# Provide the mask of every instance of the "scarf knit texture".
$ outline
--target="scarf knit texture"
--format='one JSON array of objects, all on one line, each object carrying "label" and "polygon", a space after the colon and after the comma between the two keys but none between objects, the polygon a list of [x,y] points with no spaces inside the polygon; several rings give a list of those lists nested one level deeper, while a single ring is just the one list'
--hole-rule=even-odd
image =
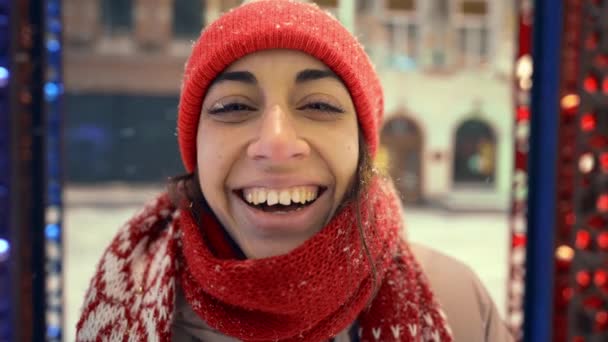
[{"label": "scarf knit texture", "polygon": [[452,341],[451,332],[443,312],[437,302],[426,278],[405,241],[401,237],[402,224],[400,203],[390,183],[376,176],[359,199],[363,231],[377,276],[377,293],[373,292],[372,267],[364,251],[357,224],[354,201],[347,205],[318,233],[290,253],[263,259],[234,259],[234,252],[225,238],[221,238],[221,227],[211,214],[202,214],[198,225],[190,210],[174,210],[166,193],[159,196],[123,227],[103,255],[86,296],[81,317],[77,326],[77,341],[170,341],[176,286],[182,286],[186,299],[200,318],[215,330],[243,341],[328,341],[357,320],[360,341]]}]

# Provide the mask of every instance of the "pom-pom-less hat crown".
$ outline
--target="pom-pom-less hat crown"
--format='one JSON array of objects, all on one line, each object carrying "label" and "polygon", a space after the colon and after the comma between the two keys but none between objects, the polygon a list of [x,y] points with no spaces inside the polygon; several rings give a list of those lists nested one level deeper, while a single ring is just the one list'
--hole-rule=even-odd
[{"label": "pom-pom-less hat crown", "polygon": [[383,97],[381,85],[373,66],[360,43],[332,16],[320,9],[317,5],[288,0],[261,0],[243,5],[230,11],[208,26],[195,44],[191,55],[186,65],[179,105],[178,124],[178,142],[183,163],[188,172],[192,172],[196,167],[196,138],[202,103],[208,88],[217,75],[234,62],[244,56],[257,51],[280,48],[298,50],[306,53],[320,60],[342,79],[349,91],[356,109],[359,123],[371,155],[375,155],[378,144],[378,125],[382,122],[383,108]]}]

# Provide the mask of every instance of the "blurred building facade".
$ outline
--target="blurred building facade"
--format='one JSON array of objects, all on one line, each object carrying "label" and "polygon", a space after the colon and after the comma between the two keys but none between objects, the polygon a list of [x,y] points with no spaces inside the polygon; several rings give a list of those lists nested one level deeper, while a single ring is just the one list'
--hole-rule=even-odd
[{"label": "blurred building facade", "polygon": [[[435,200],[445,204],[460,202],[471,193],[486,195],[479,202],[497,201],[507,203],[512,169],[512,144],[511,68],[513,33],[513,0],[330,0],[315,2],[335,15],[356,34],[377,67],[386,95],[385,122],[381,133],[383,145],[381,155],[389,160],[388,168],[408,204]],[[203,27],[231,8],[240,4],[240,0],[65,0],[65,82],[67,89],[69,179],[77,181],[120,180],[156,180],[181,172],[174,133],[178,94],[184,65],[192,44]]]}]

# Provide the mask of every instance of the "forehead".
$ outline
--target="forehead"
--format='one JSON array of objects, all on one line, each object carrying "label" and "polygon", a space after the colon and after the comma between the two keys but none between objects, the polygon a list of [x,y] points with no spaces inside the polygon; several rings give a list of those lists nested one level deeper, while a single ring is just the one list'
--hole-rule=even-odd
[{"label": "forehead", "polygon": [[300,51],[287,49],[272,49],[255,52],[247,55],[234,62],[225,71],[243,70],[256,71],[260,72],[267,71],[275,72],[279,70],[292,69],[314,68],[319,69],[329,69],[324,63],[312,56]]}]

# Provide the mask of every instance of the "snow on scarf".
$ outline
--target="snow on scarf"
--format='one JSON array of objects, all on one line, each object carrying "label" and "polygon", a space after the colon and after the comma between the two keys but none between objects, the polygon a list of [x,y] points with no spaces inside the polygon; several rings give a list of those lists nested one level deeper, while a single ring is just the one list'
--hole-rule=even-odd
[{"label": "snow on scarf", "polygon": [[86,296],[82,314],[77,326],[77,340],[170,341],[176,282],[180,282],[188,301],[196,313],[211,327],[225,334],[244,341],[326,341],[358,320],[360,341],[452,341],[451,332],[426,278],[405,241],[401,237],[402,221],[399,201],[390,183],[376,176],[359,200],[362,226],[368,248],[374,262],[378,283],[375,293],[370,263],[364,251],[358,229],[354,202],[347,205],[320,232],[288,254],[257,260],[240,260],[230,257],[228,245],[218,238],[221,228],[211,214],[203,214],[199,226],[190,211],[174,210],[166,194],[161,195],[122,228],[104,254]]}]

